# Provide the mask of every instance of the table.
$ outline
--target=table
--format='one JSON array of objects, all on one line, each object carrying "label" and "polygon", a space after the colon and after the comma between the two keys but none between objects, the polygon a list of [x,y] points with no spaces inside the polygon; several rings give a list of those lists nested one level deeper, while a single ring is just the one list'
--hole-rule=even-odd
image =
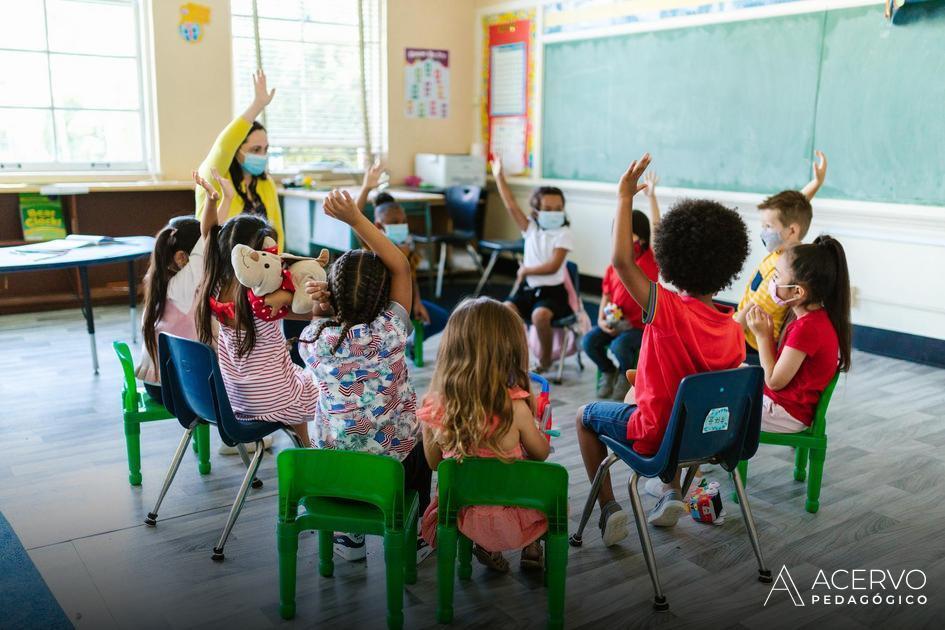
[{"label": "table", "polygon": [[88,277],[88,267],[124,262],[128,263],[129,279],[129,299],[132,339],[136,341],[138,326],[136,310],[137,295],[136,276],[134,264],[136,260],[150,256],[154,246],[154,238],[147,236],[117,237],[114,242],[98,245],[90,245],[72,250],[62,254],[47,254],[25,253],[20,251],[24,246],[0,248],[0,274],[33,271],[38,271],[77,268],[81,285],[83,310],[90,339],[94,373],[98,375],[99,367],[96,345],[93,312]]}]

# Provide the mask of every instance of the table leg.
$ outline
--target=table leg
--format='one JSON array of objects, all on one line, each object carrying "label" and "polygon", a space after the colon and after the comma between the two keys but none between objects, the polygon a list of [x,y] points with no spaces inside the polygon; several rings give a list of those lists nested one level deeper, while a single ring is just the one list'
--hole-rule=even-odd
[{"label": "table leg", "polygon": [[78,269],[80,279],[83,303],[83,313],[85,317],[88,331],[93,362],[93,368],[96,375],[99,373],[99,364],[97,354],[93,313],[87,267],[81,265]]},{"label": "table leg", "polygon": [[128,266],[129,274],[128,278],[129,292],[129,300],[132,344],[137,344],[137,315],[136,310],[137,296],[136,273],[136,268],[135,261],[129,261]]}]

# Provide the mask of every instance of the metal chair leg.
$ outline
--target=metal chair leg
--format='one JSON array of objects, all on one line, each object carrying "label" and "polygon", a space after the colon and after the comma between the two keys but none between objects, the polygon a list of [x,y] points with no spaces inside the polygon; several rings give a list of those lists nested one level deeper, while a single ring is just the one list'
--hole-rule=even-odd
[{"label": "metal chair leg", "polygon": [[758,574],[759,581],[765,583],[771,583],[773,580],[771,572],[766,566],[764,560],[758,537],[757,531],[745,489],[737,466],[732,472],[732,476],[738,497],[740,506],[748,534],[759,565]]},{"label": "metal chair leg", "polygon": [[582,339],[583,335],[575,333],[576,336],[575,341],[575,345],[577,349],[577,353],[576,356],[579,372],[583,372],[584,368],[582,357]]},{"label": "metal chair leg", "polygon": [[653,550],[647,527],[646,515],[640,498],[638,484],[639,476],[634,470],[628,483],[628,488],[641,545],[652,583],[654,591],[653,607],[656,612],[669,611],[669,605],[663,593]]},{"label": "metal chair leg", "polygon": [[249,468],[242,482],[235,501],[231,507],[227,521],[218,543],[213,550],[212,558],[215,562],[224,560],[224,547],[232,529],[242,509],[249,486],[258,469],[266,447],[261,439],[256,442],[256,450]]},{"label": "metal chair leg", "polygon": [[699,468],[699,464],[695,464],[688,467],[683,482],[680,493],[682,497],[686,497],[691,485],[694,481],[696,472]]},{"label": "metal chair leg", "polygon": [[474,292],[472,297],[478,297],[487,283],[489,278],[490,277],[497,260],[500,252],[497,250],[493,250],[490,256],[490,258],[485,268]]},{"label": "metal chair leg", "polygon": [[615,454],[611,453],[599,466],[594,478],[582,515],[578,530],[569,537],[569,545],[577,547],[581,546],[583,542],[582,538],[584,530],[593,510],[594,504],[599,494],[601,484],[608,473],[609,469],[620,458]]},{"label": "metal chair leg", "polygon": [[282,429],[283,433],[287,435],[293,443],[296,448],[304,448],[300,438],[295,432],[287,427]]},{"label": "metal chair leg", "polygon": [[[243,462],[245,467],[250,468],[251,462],[244,443],[238,443],[236,448]],[[252,481],[252,487],[255,489],[261,488],[263,484],[262,480],[254,477]]]},{"label": "metal chair leg", "polygon": [[442,290],[443,278],[445,273],[445,269],[447,253],[447,245],[445,242],[440,244],[440,250],[438,266],[435,296],[439,299],[442,295]]},{"label": "metal chair leg", "polygon": [[149,512],[144,522],[147,525],[152,527],[156,526],[156,521],[159,509],[179,468],[180,464],[190,442],[196,423],[196,422],[186,429],[176,450],[157,500],[151,512]]},{"label": "metal chair leg", "polygon": [[563,378],[564,364],[567,352],[571,342],[571,338],[574,332],[569,329],[565,329],[565,334],[564,341],[560,350],[558,365],[557,375],[555,383],[559,384],[563,382]]},{"label": "metal chair leg", "polygon": [[473,245],[470,243],[466,243],[466,250],[469,254],[473,261],[479,273],[482,274],[484,270],[483,269],[480,255]]}]

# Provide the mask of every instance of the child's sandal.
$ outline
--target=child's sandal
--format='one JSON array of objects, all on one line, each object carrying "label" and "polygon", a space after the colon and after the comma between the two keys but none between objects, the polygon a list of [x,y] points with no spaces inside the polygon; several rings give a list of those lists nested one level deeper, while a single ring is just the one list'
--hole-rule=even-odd
[{"label": "child's sandal", "polygon": [[473,554],[479,562],[491,570],[502,573],[507,573],[510,569],[508,562],[500,552],[489,552],[475,543],[472,550]]},{"label": "child's sandal", "polygon": [[544,570],[543,553],[543,549],[540,542],[536,541],[522,549],[520,563],[521,570]]}]

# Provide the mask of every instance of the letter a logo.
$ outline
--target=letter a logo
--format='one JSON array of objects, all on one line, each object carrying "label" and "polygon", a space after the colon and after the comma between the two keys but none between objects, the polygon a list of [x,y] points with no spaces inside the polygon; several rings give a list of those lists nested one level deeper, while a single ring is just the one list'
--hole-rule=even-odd
[{"label": "letter a logo", "polygon": [[776,591],[787,591],[796,607],[801,607],[805,606],[804,600],[801,596],[797,587],[785,565],[782,565],[782,568],[775,580],[771,589],[763,605],[765,607],[772,594]]}]

